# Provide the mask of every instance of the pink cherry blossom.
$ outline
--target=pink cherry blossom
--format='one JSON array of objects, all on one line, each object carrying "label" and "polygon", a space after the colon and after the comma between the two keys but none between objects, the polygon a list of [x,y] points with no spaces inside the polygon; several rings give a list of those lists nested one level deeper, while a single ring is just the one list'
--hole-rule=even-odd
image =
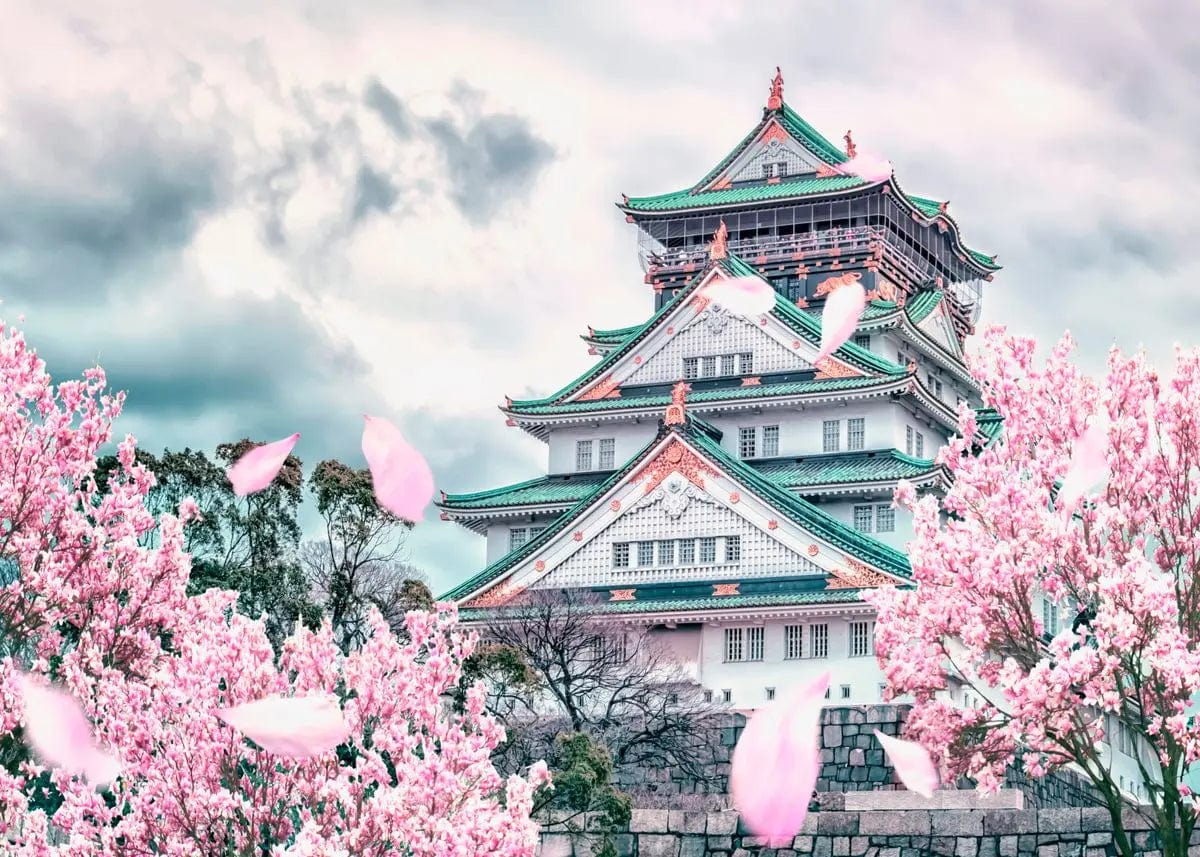
[{"label": "pink cherry blossom", "polygon": [[869,182],[879,182],[890,178],[893,173],[893,167],[890,161],[880,156],[867,153],[862,153],[839,165],[838,170],[846,174],[857,176]]},{"label": "pink cherry blossom", "polygon": [[767,838],[769,846],[778,848],[791,841],[803,824],[820,769],[818,728],[823,700],[829,683],[829,674],[825,673],[812,682],[778,698],[751,716],[736,746],[731,765],[730,790],[735,804],[749,828],[757,835]]},{"label": "pink cherry blossom", "polygon": [[1090,488],[1105,478],[1108,473],[1107,456],[1107,420],[1092,419],[1087,429],[1075,444],[1068,469],[1056,497],[1056,506],[1066,510],[1071,510],[1083,494]]},{"label": "pink cherry blossom", "polygon": [[775,307],[777,294],[769,283],[760,277],[754,276],[742,277],[714,277],[704,289],[703,294],[715,303],[722,305],[735,314],[746,316],[757,316],[767,313]]},{"label": "pink cherry blossom", "polygon": [[234,492],[239,497],[258,492],[268,487],[275,478],[300,437],[298,432],[284,439],[256,447],[247,452],[228,470],[227,475],[233,486]]},{"label": "pink cherry blossom", "polygon": [[93,785],[102,786],[112,781],[119,772],[119,763],[109,754],[102,751],[95,742],[92,725],[79,705],[70,694],[54,688],[41,685],[25,675],[17,673],[17,683],[24,700],[25,735],[31,745],[41,758],[49,764],[72,774],[81,774]]},{"label": "pink cherry blossom", "polygon": [[930,799],[939,784],[938,772],[927,751],[918,743],[893,737],[875,729],[875,736],[882,746],[901,781],[907,789]]},{"label": "pink cherry blossom", "polygon": [[331,751],[347,739],[350,731],[336,699],[328,694],[311,695],[298,697],[285,697],[275,694],[262,699],[216,712],[218,717],[270,752],[293,758],[305,758]]},{"label": "pink cherry blossom", "polygon": [[813,364],[821,362],[835,351],[854,333],[866,304],[866,294],[860,282],[856,281],[842,284],[831,292],[826,299],[821,318],[822,324],[820,349]]},{"label": "pink cherry blossom", "polygon": [[365,416],[362,447],[372,475],[376,496],[381,506],[401,518],[414,521],[420,521],[434,493],[434,482],[430,468],[420,453],[411,446],[393,424],[379,417]]}]

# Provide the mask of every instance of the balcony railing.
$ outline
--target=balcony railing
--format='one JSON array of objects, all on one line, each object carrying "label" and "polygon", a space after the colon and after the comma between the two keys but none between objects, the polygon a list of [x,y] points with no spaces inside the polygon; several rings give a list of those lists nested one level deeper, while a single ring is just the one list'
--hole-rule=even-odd
[{"label": "balcony railing", "polygon": [[[749,260],[762,255],[771,256],[788,255],[800,252],[819,252],[839,247],[845,250],[867,249],[870,242],[884,239],[884,231],[877,227],[862,226],[838,228],[788,236],[771,236],[729,241],[728,246],[729,252]],[[690,263],[701,264],[708,256],[709,248],[707,244],[675,249],[667,249],[656,243],[648,245],[644,243],[639,249],[639,258],[644,272],[648,271],[651,264],[660,267],[680,267]]]}]

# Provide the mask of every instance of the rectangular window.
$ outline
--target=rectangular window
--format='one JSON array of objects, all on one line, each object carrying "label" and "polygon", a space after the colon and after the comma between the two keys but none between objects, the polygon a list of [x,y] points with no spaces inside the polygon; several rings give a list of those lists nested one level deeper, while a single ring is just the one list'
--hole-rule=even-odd
[{"label": "rectangular window", "polygon": [[654,542],[638,542],[638,566],[643,567],[652,566],[654,563]]},{"label": "rectangular window", "polygon": [[630,563],[630,547],[629,543],[615,543],[613,546],[613,563],[615,568],[628,568]]},{"label": "rectangular window", "polygon": [[870,348],[870,335],[856,335],[854,339],[854,344],[861,348],[869,350]]},{"label": "rectangular window", "polygon": [[827,453],[840,451],[840,420],[825,420],[823,423],[823,451]]},{"label": "rectangular window", "polygon": [[872,622],[850,622],[850,644],[849,657],[869,657],[872,653]]},{"label": "rectangular window", "polygon": [[747,353],[742,353],[738,355],[739,361],[739,366],[738,370],[739,374],[749,374],[753,372],[753,355],[752,351]]},{"label": "rectangular window", "polygon": [[848,450],[855,451],[863,450],[865,446],[865,418],[850,418],[847,422],[847,430]]},{"label": "rectangular window", "polygon": [[784,659],[799,659],[803,657],[803,634],[804,626],[798,625],[787,625],[784,630]]},{"label": "rectangular window", "polygon": [[903,354],[897,351],[896,363],[903,366],[908,362],[905,359]]},{"label": "rectangular window", "polygon": [[683,359],[683,374],[685,380],[691,380],[696,379],[699,375],[699,358],[695,357],[692,357]]},{"label": "rectangular window", "polygon": [[525,544],[528,539],[528,530],[525,528],[512,528],[509,533],[509,552],[516,550]]},{"label": "rectangular window", "polygon": [[773,457],[779,455],[779,426],[764,426],[762,430],[762,451],[761,453],[763,457]]},{"label": "rectangular window", "polygon": [[762,178],[770,178],[776,176],[776,164],[772,163],[762,163]]},{"label": "rectangular window", "polygon": [[703,700],[707,703],[711,703],[713,699],[713,692],[710,690],[705,690],[703,693]]},{"label": "rectangular window", "polygon": [[765,630],[762,626],[747,628],[747,660],[752,661],[759,661],[763,660],[764,654],[764,638]]},{"label": "rectangular window", "polygon": [[701,376],[705,378],[715,377],[717,373],[717,359],[716,355],[702,358],[702,365]]},{"label": "rectangular window", "polygon": [[599,469],[604,470],[612,470],[615,466],[615,439],[611,438],[599,439]]},{"label": "rectangular window", "polygon": [[739,429],[739,458],[746,459],[754,458],[756,453],[756,429],[753,427],[743,427]]},{"label": "rectangular window", "polygon": [[735,374],[735,355],[730,354],[721,356],[721,375],[726,376],[730,376]]},{"label": "rectangular window", "polygon": [[941,380],[934,380],[934,389],[936,396],[940,399],[943,394],[943,386]]},{"label": "rectangular window", "polygon": [[716,538],[710,537],[700,538],[699,559],[700,563],[712,563],[716,562]]},{"label": "rectangular window", "polygon": [[576,471],[590,471],[592,468],[592,450],[593,442],[590,440],[581,440],[576,442]]},{"label": "rectangular window", "polygon": [[907,455],[912,456],[913,454],[914,436],[914,432],[911,426],[906,426],[906,436],[905,449]]},{"label": "rectangular window", "polygon": [[1052,637],[1057,635],[1058,631],[1058,606],[1047,599],[1043,597],[1042,610],[1043,625],[1045,634]]},{"label": "rectangular window", "polygon": [[724,633],[725,655],[724,661],[729,662],[735,662],[744,660],[744,646],[743,644],[744,632],[742,628],[725,628]]},{"label": "rectangular window", "polygon": [[851,685],[841,685],[841,699],[849,699],[851,696]]},{"label": "rectangular window", "polygon": [[809,658],[828,658],[828,624],[814,624],[809,626]]},{"label": "rectangular window", "polygon": [[669,566],[674,565],[675,542],[671,540],[663,540],[658,542],[658,564],[661,566]]},{"label": "rectangular window", "polygon": [[853,525],[855,529],[861,532],[868,533],[872,532],[873,514],[873,506],[853,506]]},{"label": "rectangular window", "polygon": [[695,539],[683,539],[678,542],[679,552],[679,561],[681,565],[689,565],[695,562]]},{"label": "rectangular window", "polygon": [[722,698],[723,702],[727,703],[731,702],[731,689],[722,689]]},{"label": "rectangular window", "polygon": [[914,449],[916,457],[920,458],[924,456],[924,437],[922,433],[916,431],[915,436],[915,442]]},{"label": "rectangular window", "polygon": [[766,697],[767,700],[775,700],[775,687],[765,687]]},{"label": "rectangular window", "polygon": [[529,540],[531,541],[535,538],[546,529],[546,525],[540,526],[531,526],[529,529]]},{"label": "rectangular window", "polygon": [[875,531],[881,533],[895,531],[895,510],[887,505],[878,505],[876,508],[876,524]]},{"label": "rectangular window", "polygon": [[740,536],[730,536],[725,538],[725,562],[732,563],[740,561]]}]

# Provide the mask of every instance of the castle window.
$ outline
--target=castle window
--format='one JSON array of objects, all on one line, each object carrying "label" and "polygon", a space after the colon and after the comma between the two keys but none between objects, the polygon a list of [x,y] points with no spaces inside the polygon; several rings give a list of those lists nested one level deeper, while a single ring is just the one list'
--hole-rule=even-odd
[{"label": "castle window", "polygon": [[630,563],[630,547],[629,543],[615,543],[613,546],[613,563],[615,568],[628,568]]},{"label": "castle window", "polygon": [[765,687],[766,697],[767,700],[775,700],[775,687]]},{"label": "castle window", "polygon": [[654,563],[654,542],[638,542],[638,567],[652,566]]},{"label": "castle window", "polygon": [[748,374],[753,372],[753,353],[751,352],[739,354],[739,368],[738,370],[740,374]]},{"label": "castle window", "polygon": [[731,689],[722,689],[722,701],[726,703],[731,702]]},{"label": "castle window", "polygon": [[1047,599],[1043,598],[1042,607],[1042,614],[1044,633],[1047,637],[1052,637],[1056,636],[1059,630],[1059,609],[1057,605]]},{"label": "castle window", "polygon": [[906,426],[906,452],[909,456],[913,456],[914,436],[914,432],[911,426]]},{"label": "castle window", "polygon": [[822,659],[828,657],[828,624],[814,624],[809,626],[809,653],[808,657]]},{"label": "castle window", "polygon": [[855,529],[861,532],[868,533],[872,532],[873,516],[874,507],[867,505],[862,505],[853,507],[853,525]]},{"label": "castle window", "polygon": [[731,376],[735,374],[735,355],[731,354],[721,355],[721,374],[727,376]]},{"label": "castle window", "polygon": [[934,387],[935,395],[940,399],[943,394],[943,386],[941,381],[935,379],[934,383]]},{"label": "castle window", "polygon": [[590,471],[592,468],[592,450],[593,442],[590,440],[581,440],[576,442],[576,471],[581,472]]},{"label": "castle window", "polygon": [[725,560],[727,563],[740,562],[740,536],[730,536],[725,538]]},{"label": "castle window", "polygon": [[915,436],[915,443],[914,448],[916,457],[920,458],[924,456],[924,437],[922,433],[916,431]]},{"label": "castle window", "polygon": [[703,693],[703,698],[704,702],[709,703],[713,702],[713,692],[710,690],[705,690]]},{"label": "castle window", "polygon": [[831,689],[827,688],[825,692],[825,699],[830,699],[831,697]]},{"label": "castle window", "polygon": [[878,505],[876,508],[876,532],[882,533],[887,532],[894,532],[895,528],[895,510],[888,505]]},{"label": "castle window", "polygon": [[762,430],[762,455],[765,457],[773,457],[779,455],[779,426],[764,426]]},{"label": "castle window", "polygon": [[599,439],[599,469],[604,470],[609,470],[615,467],[615,438]]},{"label": "castle window", "polygon": [[535,538],[546,529],[546,525],[540,526],[531,526],[529,529],[529,540],[531,541]]},{"label": "castle window", "polygon": [[671,540],[658,541],[658,564],[661,566],[667,566],[674,565],[675,542]]},{"label": "castle window", "polygon": [[847,420],[847,430],[848,450],[855,451],[860,451],[864,449],[865,445],[865,418],[851,418]]},{"label": "castle window", "polygon": [[872,628],[873,623],[867,622],[850,622],[850,644],[849,657],[869,657],[873,652]]},{"label": "castle window", "polygon": [[840,451],[840,420],[825,420],[823,423],[823,451],[827,453]]},{"label": "castle window", "polygon": [[739,457],[745,459],[754,458],[756,455],[756,429],[753,427],[743,427],[739,429]]},{"label": "castle window", "polygon": [[695,539],[681,539],[678,544],[679,550],[679,561],[681,565],[692,565],[695,561]]},{"label": "castle window", "polygon": [[764,657],[764,636],[765,629],[760,626],[747,628],[747,646],[748,650],[746,659],[750,661],[761,661]]},{"label": "castle window", "polygon": [[851,685],[841,685],[841,699],[849,699],[851,696]]},{"label": "castle window", "polygon": [[514,528],[509,530],[509,551],[515,551],[524,545],[529,540],[529,531],[525,528]]},{"label": "castle window", "polygon": [[858,335],[854,337],[854,344],[857,346],[870,351],[870,335]]},{"label": "castle window", "polygon": [[706,537],[699,540],[700,544],[699,561],[702,563],[712,563],[716,562],[716,538],[710,537]]},{"label": "castle window", "polygon": [[701,376],[705,378],[715,377],[717,374],[717,363],[718,359],[715,355],[702,358],[702,365]]},{"label": "castle window", "polygon": [[724,631],[724,649],[725,655],[724,660],[727,662],[737,662],[743,660],[745,652],[743,643],[744,641],[744,628],[726,628]]},{"label": "castle window", "polygon": [[692,380],[699,377],[699,357],[691,357],[683,360],[684,380]]},{"label": "castle window", "polygon": [[803,636],[804,626],[800,625],[787,625],[784,630],[784,658],[789,660],[802,658],[804,654],[803,649]]}]

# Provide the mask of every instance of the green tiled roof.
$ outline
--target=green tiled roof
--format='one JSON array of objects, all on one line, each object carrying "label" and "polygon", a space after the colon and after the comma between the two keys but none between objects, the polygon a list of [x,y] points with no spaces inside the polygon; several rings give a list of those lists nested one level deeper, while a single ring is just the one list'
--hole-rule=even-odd
[{"label": "green tiled roof", "polygon": [[681,209],[727,205],[764,200],[826,194],[868,185],[868,182],[856,176],[833,176],[827,177],[804,178],[775,184],[754,185],[693,193],[691,188],[650,197],[630,198],[626,206],[631,210],[648,212],[671,211]]},{"label": "green tiled roof", "polygon": [[683,427],[662,427],[657,435],[619,470],[612,474],[533,539],[496,561],[445,595],[442,599],[457,600],[493,581],[518,562],[532,555],[564,530],[599,497],[621,482],[639,465],[648,451],[668,433],[680,432],[718,467],[800,525],[832,544],[882,569],[906,578],[912,573],[904,554],[838,521],[812,504],[791,494],[760,475],[750,466],[729,456],[707,433],[695,429],[689,420]]},{"label": "green tiled roof", "polygon": [[940,290],[926,290],[917,293],[913,298],[906,303],[905,309],[911,321],[915,324],[920,322],[930,315],[942,300],[944,293]]},{"label": "green tiled roof", "polygon": [[449,494],[439,505],[449,508],[481,509],[519,505],[532,505],[550,503],[576,502],[582,497],[590,495],[611,473],[604,472],[564,476],[542,477],[485,491],[465,494]]},{"label": "green tiled roof", "polygon": [[640,328],[640,324],[616,329],[593,329],[589,335],[583,338],[607,344],[616,345],[635,333]]},{"label": "green tiled roof", "polygon": [[1001,434],[1003,422],[1003,416],[993,408],[989,407],[975,409],[977,430],[986,438],[986,445],[993,443]]}]

